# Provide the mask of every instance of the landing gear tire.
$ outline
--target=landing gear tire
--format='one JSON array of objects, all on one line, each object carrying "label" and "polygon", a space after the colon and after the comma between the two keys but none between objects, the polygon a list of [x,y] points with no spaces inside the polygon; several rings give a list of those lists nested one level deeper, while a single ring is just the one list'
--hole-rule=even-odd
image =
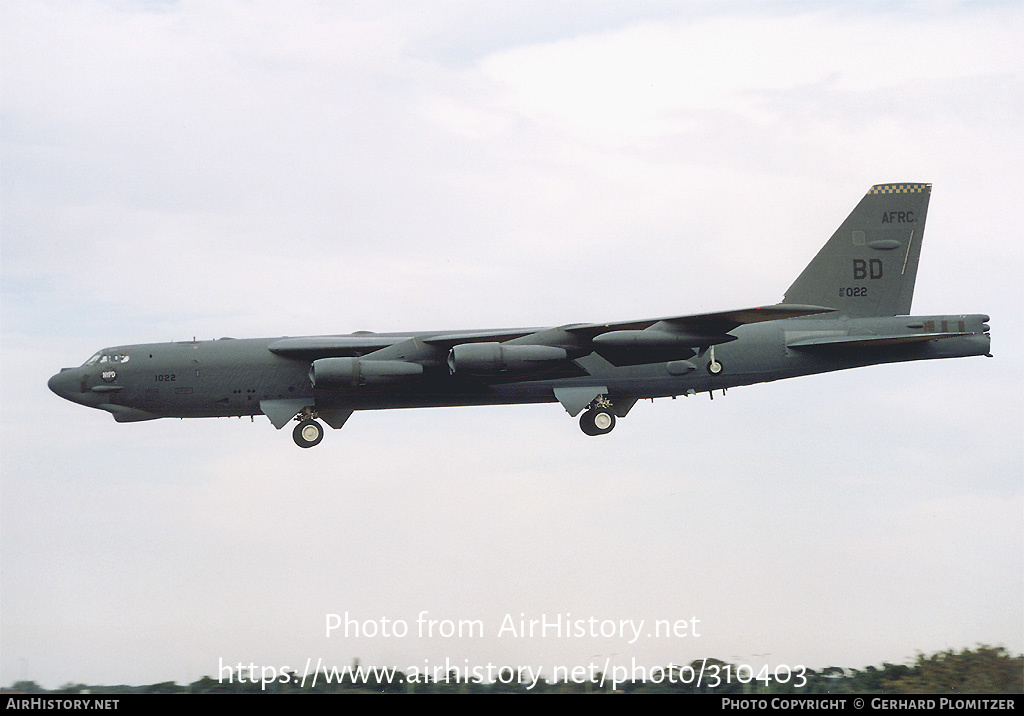
[{"label": "landing gear tire", "polygon": [[607,434],[615,427],[616,418],[614,414],[609,410],[601,408],[590,409],[583,413],[580,418],[580,426],[582,431],[589,436],[595,436]]},{"label": "landing gear tire", "polygon": [[320,443],[324,435],[324,429],[317,421],[310,419],[306,419],[299,422],[293,431],[293,439],[298,446],[304,448],[308,448],[313,447]]},{"label": "landing gear tire", "polygon": [[724,365],[720,362],[713,360],[707,364],[707,371],[712,375],[717,375],[722,373],[724,369]]}]

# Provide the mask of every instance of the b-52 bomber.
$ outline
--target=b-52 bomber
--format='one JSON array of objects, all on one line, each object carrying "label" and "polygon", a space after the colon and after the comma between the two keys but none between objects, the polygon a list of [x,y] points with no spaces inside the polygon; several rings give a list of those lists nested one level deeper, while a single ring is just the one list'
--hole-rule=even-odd
[{"label": "b-52 bomber", "polygon": [[118,423],[158,419],[265,415],[278,430],[295,419],[294,442],[305,449],[319,444],[325,434],[319,420],[339,430],[356,410],[559,402],[590,436],[607,435],[639,399],[688,395],[793,377],[892,362],[990,355],[988,315],[909,316],[931,187],[923,182],[874,185],[786,292],[782,303],[728,311],[606,323],[579,323],[546,328],[379,333],[180,342],[121,346],[99,350],[80,367],[64,369],[48,381],[52,391],[65,399],[111,413]]}]

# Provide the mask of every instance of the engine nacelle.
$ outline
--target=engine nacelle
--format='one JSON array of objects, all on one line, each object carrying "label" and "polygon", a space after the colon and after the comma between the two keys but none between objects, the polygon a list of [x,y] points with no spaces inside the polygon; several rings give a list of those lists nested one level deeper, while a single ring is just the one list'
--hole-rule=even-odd
[{"label": "engine nacelle", "polygon": [[568,356],[565,349],[549,346],[493,343],[472,343],[456,345],[451,349],[448,359],[449,368],[452,374],[492,375],[506,373],[528,373],[542,369],[550,364],[565,360]]},{"label": "engine nacelle", "polygon": [[309,377],[314,386],[321,388],[346,389],[368,386],[380,386],[404,383],[420,378],[424,370],[422,365],[403,361],[383,360],[367,360],[351,357],[321,358],[312,362]]}]

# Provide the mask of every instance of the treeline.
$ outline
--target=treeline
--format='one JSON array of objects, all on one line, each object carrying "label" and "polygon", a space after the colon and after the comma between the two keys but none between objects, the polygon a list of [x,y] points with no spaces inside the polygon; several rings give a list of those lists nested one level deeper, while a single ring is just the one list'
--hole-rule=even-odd
[{"label": "treeline", "polygon": [[[862,670],[832,666],[819,671],[759,673],[715,659],[695,660],[688,665],[653,669],[640,681],[617,680],[614,690],[619,693],[740,694],[1024,694],[1024,655],[1011,656],[1003,647],[980,646],[976,648],[918,656],[913,664],[870,666]],[[88,694],[325,693],[589,693],[612,692],[612,678],[598,674],[590,681],[555,682],[520,680],[514,671],[505,668],[492,683],[463,678],[453,670],[446,679],[407,678],[401,671],[354,666],[341,678],[329,678],[325,672],[313,686],[311,676],[303,686],[299,678],[275,680],[265,685],[258,682],[219,681],[207,676],[187,685],[165,682],[143,686],[67,684],[49,692],[31,681],[18,681],[0,692],[32,694]]]}]

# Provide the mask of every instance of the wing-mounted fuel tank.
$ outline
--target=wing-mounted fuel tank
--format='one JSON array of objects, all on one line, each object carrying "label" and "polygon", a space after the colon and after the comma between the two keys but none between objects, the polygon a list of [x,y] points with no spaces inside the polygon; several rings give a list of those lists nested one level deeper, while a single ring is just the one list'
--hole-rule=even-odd
[{"label": "wing-mounted fuel tank", "polygon": [[542,370],[567,359],[567,351],[563,348],[544,345],[516,345],[493,342],[460,344],[453,347],[448,356],[448,365],[452,374],[473,375],[493,375],[513,373],[529,373]]},{"label": "wing-mounted fuel tank", "polygon": [[312,362],[309,375],[312,384],[317,388],[343,390],[371,386],[387,386],[411,382],[421,377],[423,373],[423,366],[417,363],[389,360],[368,360],[351,357],[320,358]]}]

